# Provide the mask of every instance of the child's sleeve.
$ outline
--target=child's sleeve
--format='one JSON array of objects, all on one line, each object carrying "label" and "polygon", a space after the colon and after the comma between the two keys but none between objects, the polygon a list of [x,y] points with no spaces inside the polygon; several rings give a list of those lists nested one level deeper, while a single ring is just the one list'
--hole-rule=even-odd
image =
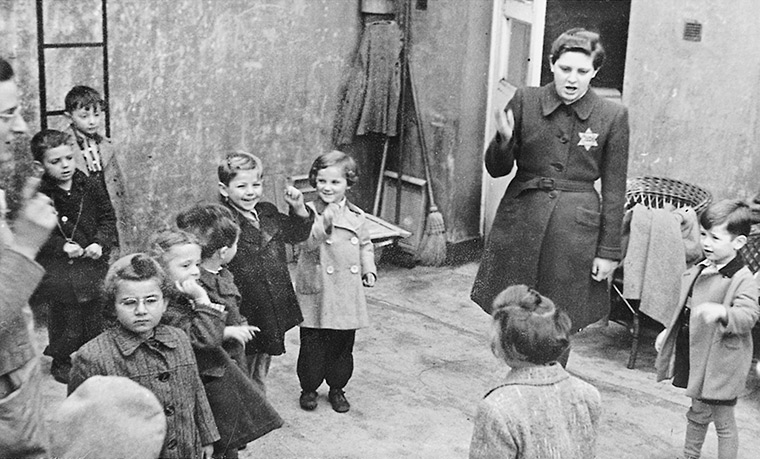
[{"label": "child's sleeve", "polygon": [[359,229],[359,233],[361,256],[362,277],[366,274],[371,273],[377,277],[377,271],[375,263],[374,246],[370,235],[368,226],[365,219],[365,223],[362,224]]},{"label": "child's sleeve", "polygon": [[310,235],[315,218],[315,213],[313,209],[307,205],[306,208],[309,214],[308,217],[301,217],[295,214],[291,210],[289,215],[281,214],[280,228],[284,243],[295,244],[305,241]]},{"label": "child's sleeve", "polygon": [[199,350],[216,348],[222,345],[226,317],[226,313],[220,312],[207,306],[197,306],[193,307],[189,305],[186,307],[176,304],[176,300],[171,302],[162,320],[162,323],[182,329],[189,338],[193,349]]},{"label": "child's sleeve", "polygon": [[307,205],[307,208],[313,217],[312,224],[309,229],[309,233],[304,240],[304,245],[308,251],[316,250],[323,242],[327,240],[329,236],[324,223],[324,218],[322,214],[317,214],[311,206]]},{"label": "child's sleeve", "polygon": [[[203,384],[197,371],[192,371],[193,377],[191,390],[195,398],[195,409],[194,416],[196,425],[198,429],[202,445],[209,445],[220,439],[220,437],[206,394]],[[194,369],[198,367],[194,355],[191,351],[189,354],[192,360]]]},{"label": "child's sleeve", "polygon": [[84,381],[93,376],[104,374],[106,373],[99,371],[98,366],[89,356],[77,350],[72,356],[72,367],[69,374],[69,380],[67,388],[67,396],[74,392]]},{"label": "child's sleeve", "polygon": [[725,325],[720,322],[719,329],[725,334],[745,334],[750,332],[760,316],[760,305],[758,302],[758,287],[753,277],[749,275],[742,279],[738,287],[731,306],[727,308],[727,321]]}]

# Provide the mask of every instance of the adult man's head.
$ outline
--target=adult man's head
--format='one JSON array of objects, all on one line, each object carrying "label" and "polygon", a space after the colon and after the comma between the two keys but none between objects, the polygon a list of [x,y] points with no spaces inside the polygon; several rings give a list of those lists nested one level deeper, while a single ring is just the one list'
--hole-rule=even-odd
[{"label": "adult man's head", "polygon": [[27,132],[28,126],[21,116],[21,112],[19,92],[18,88],[14,79],[14,72],[10,64],[4,59],[0,57],[0,164],[4,164],[12,159],[12,151],[10,147],[16,135]]}]

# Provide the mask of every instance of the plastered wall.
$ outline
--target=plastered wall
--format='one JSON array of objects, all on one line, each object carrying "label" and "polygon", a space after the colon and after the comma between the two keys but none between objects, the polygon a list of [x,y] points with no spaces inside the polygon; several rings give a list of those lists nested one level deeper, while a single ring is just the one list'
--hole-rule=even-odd
[{"label": "plastered wall", "polygon": [[[215,163],[222,153],[231,149],[245,149],[261,156],[266,167],[265,198],[286,209],[281,193],[290,176],[307,173],[313,157],[331,146],[332,125],[342,81],[356,49],[362,29],[359,0],[175,0],[116,0],[107,2],[111,137],[121,153],[131,199],[123,204],[133,211],[137,224],[125,244],[137,248],[152,229],[168,223],[176,211],[197,201],[216,197]],[[446,219],[448,241],[455,242],[478,236],[482,145],[491,8],[491,1],[434,0],[425,11],[413,9],[412,52],[437,201]],[[24,93],[25,115],[33,133],[40,128],[35,1],[0,0],[0,53],[13,61]],[[97,50],[47,51],[48,110],[62,109],[65,92],[74,84],[87,84],[103,91],[101,64]],[[71,2],[45,0],[45,18],[48,41],[96,41],[101,39],[100,0]],[[359,159],[363,181],[352,190],[352,198],[367,209],[371,209],[382,142],[363,138],[347,149]],[[405,173],[424,178],[414,124],[408,125],[403,165]],[[398,151],[391,149],[390,169],[398,165]],[[65,125],[64,118],[49,118],[51,128]]]},{"label": "plastered wall", "polygon": [[[756,18],[760,17],[760,2],[753,0],[738,0],[730,3],[701,0],[676,0],[670,1],[632,0],[624,90],[623,98],[630,111],[631,131],[631,154],[629,175],[659,175],[683,180],[708,188],[717,198],[742,197],[753,194],[759,190],[760,163],[758,114],[760,84],[760,55],[757,50],[759,36]],[[702,42],[683,41],[684,24],[688,19],[702,23]]]}]

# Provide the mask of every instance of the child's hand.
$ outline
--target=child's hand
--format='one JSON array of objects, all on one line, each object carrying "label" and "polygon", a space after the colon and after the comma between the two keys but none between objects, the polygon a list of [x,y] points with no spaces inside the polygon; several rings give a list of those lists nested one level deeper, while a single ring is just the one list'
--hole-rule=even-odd
[{"label": "child's hand", "polygon": [[175,284],[176,288],[181,292],[189,296],[196,304],[207,305],[211,303],[207,293],[203,287],[197,283],[196,278],[189,278],[183,281],[176,281]]},{"label": "child's hand", "polygon": [[78,243],[69,241],[69,242],[64,243],[63,247],[63,251],[67,254],[69,258],[79,258],[84,254],[84,250],[82,248]]},{"label": "child's hand", "polygon": [[692,310],[692,314],[702,318],[705,323],[727,322],[727,312],[725,307],[721,304],[708,302],[699,305]]},{"label": "child's hand", "polygon": [[293,186],[288,186],[285,191],[284,197],[286,202],[294,212],[297,215],[301,217],[308,217],[308,212],[306,209],[302,192]]},{"label": "child's hand", "polygon": [[202,448],[202,459],[212,459],[213,455],[214,445],[212,444],[208,444],[210,445],[203,445]]},{"label": "child's hand", "polygon": [[654,346],[656,351],[659,353],[663,350],[662,349],[665,339],[668,330],[666,329],[661,332],[660,332],[656,338]]},{"label": "child's hand", "polygon": [[89,244],[84,250],[84,256],[95,260],[99,259],[102,255],[102,246],[96,243]]},{"label": "child's hand", "polygon": [[223,340],[234,340],[238,341],[242,345],[244,345],[254,337],[256,332],[261,331],[258,327],[246,325],[242,325],[240,326],[226,326],[224,329]]},{"label": "child's hand", "polygon": [[366,273],[363,277],[363,285],[366,287],[374,287],[376,280],[376,275],[372,273]]}]

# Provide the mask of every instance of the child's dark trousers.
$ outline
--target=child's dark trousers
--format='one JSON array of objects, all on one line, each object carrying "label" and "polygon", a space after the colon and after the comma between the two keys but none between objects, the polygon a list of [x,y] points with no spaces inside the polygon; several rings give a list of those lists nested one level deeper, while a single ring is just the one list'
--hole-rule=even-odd
[{"label": "child's dark trousers", "polygon": [[302,391],[307,392],[315,392],[324,380],[332,390],[343,389],[351,378],[353,370],[353,348],[355,340],[355,330],[319,329],[300,327],[300,348],[297,365],[297,371]]}]

